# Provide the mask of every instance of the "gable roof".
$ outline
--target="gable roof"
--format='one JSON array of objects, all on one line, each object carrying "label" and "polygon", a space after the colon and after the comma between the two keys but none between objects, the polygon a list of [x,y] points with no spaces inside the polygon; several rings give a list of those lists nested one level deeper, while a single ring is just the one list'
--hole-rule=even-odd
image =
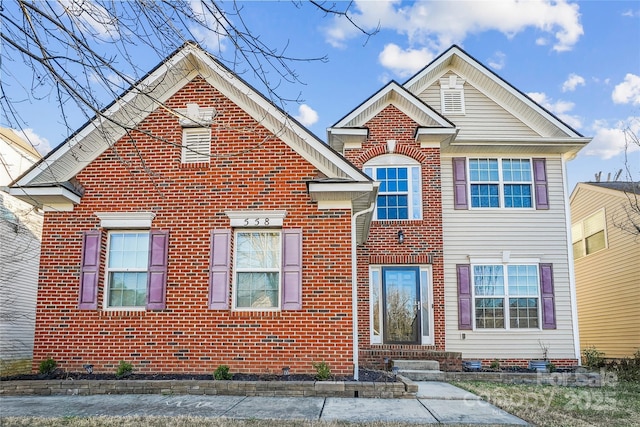
[{"label": "gable roof", "polygon": [[[82,193],[70,184],[80,171],[124,136],[128,128],[133,129],[149,115],[194,78],[200,76],[313,165],[323,176],[337,180],[330,188],[324,187],[325,197],[346,198],[355,213],[369,208],[377,192],[377,185],[360,170],[237,75],[193,42],[187,42],[152,70],[117,99],[84,125],[12,184],[10,193],[35,205],[46,205],[60,209],[71,210],[75,204],[80,203]],[[364,238],[362,233],[369,229],[367,223],[369,216],[363,214],[359,219],[359,241]],[[358,190],[354,192],[352,188],[346,188],[345,183],[359,183]],[[320,195],[315,191],[311,196],[315,201]]]},{"label": "gable roof", "polygon": [[581,134],[521,91],[513,86],[457,45],[452,46],[408,80],[403,86],[413,93],[419,94],[449,70],[455,70],[463,77],[476,83],[476,88],[484,92],[493,100],[545,136],[549,136],[573,138],[585,138]]},{"label": "gable roof", "polygon": [[572,203],[579,193],[588,192],[606,194],[619,197],[628,197],[633,194],[636,195],[640,195],[640,181],[607,181],[605,182],[579,182],[574,188],[570,196],[570,203]]},{"label": "gable roof", "polygon": [[415,134],[416,140],[425,135],[439,135],[439,139],[445,139],[455,135],[456,131],[455,125],[397,82],[392,81],[347,114],[327,130],[329,144],[338,151],[342,151],[345,142],[366,138],[367,132],[364,126],[368,121],[389,105],[393,105],[416,122],[419,126]]}]

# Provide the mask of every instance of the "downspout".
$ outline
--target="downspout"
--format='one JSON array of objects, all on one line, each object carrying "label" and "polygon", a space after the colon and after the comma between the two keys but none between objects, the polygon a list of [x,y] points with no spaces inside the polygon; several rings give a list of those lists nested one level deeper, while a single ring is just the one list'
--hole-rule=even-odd
[{"label": "downspout", "polygon": [[367,209],[356,213],[352,215],[351,228],[351,241],[352,275],[352,302],[353,346],[354,381],[359,381],[359,354],[358,323],[358,291],[357,268],[357,234],[356,221],[359,216],[372,212],[375,206],[375,200]]},{"label": "downspout", "polygon": [[573,252],[570,207],[568,188],[566,160],[564,156],[561,157],[562,167],[564,202],[564,208],[566,219],[567,253],[569,280],[571,308],[571,312],[573,327],[573,333],[574,355],[578,362],[578,365],[581,365],[581,358],[579,332],[577,302],[575,272]]}]

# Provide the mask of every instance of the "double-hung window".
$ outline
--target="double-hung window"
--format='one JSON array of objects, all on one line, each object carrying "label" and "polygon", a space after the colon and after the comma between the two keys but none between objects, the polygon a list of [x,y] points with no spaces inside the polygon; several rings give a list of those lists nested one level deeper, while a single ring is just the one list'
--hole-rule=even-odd
[{"label": "double-hung window", "polygon": [[574,259],[577,259],[606,248],[606,235],[605,231],[606,225],[604,209],[572,225],[572,238]]},{"label": "double-hung window", "polygon": [[116,231],[108,233],[108,244],[106,268],[107,272],[107,307],[145,307],[147,302],[147,292],[149,249],[149,231]]},{"label": "double-hung window", "polygon": [[421,199],[421,172],[420,165],[414,160],[404,156],[396,155],[385,155],[374,159],[365,165],[364,172],[373,179],[380,182],[379,191],[376,204],[375,220],[417,220],[422,218]]},{"label": "double-hung window", "polygon": [[281,242],[281,232],[273,230],[242,230],[235,233],[235,309],[280,309],[281,258],[282,249]]},{"label": "double-hung window", "polygon": [[469,173],[471,204],[472,208],[533,208],[533,185],[531,159],[469,159]]},{"label": "double-hung window", "polygon": [[475,316],[475,325],[477,329],[508,329],[539,328],[539,294],[540,284],[538,274],[538,266],[530,264],[516,265],[472,265],[472,280],[474,296]]}]

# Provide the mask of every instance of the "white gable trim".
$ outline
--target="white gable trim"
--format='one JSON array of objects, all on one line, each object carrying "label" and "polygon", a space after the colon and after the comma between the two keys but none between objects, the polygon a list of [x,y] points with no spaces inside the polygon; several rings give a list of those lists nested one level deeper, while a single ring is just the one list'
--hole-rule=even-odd
[{"label": "white gable trim", "polygon": [[[516,89],[486,67],[457,46],[452,47],[406,82],[403,86],[412,93],[417,94],[421,93],[449,70],[457,70],[459,66],[455,63],[460,60],[465,62],[477,70],[484,76],[492,81],[505,91],[529,108],[533,110],[562,131],[569,137],[581,138],[582,136],[541,106]],[[514,112],[512,106],[507,105],[490,96],[496,102],[508,111]],[[514,114],[525,122],[527,122],[520,115]]]},{"label": "white gable trim", "polygon": [[[368,181],[367,177],[340,155],[325,144],[230,71],[222,66],[208,54],[195,45],[186,45],[128,92],[104,111],[103,115],[88,123],[67,141],[17,181],[17,186],[27,186],[42,183],[54,184],[66,181],[74,176],[115,142],[125,135],[125,130],[112,124],[106,117],[127,118],[132,128],[195,77],[200,75],[308,161],[327,177],[336,178],[346,178],[358,181]],[[84,150],[79,157],[73,152],[73,148],[81,142]],[[138,114],[126,115],[131,111],[144,111]],[[150,89],[152,93],[145,93],[146,88]]]}]

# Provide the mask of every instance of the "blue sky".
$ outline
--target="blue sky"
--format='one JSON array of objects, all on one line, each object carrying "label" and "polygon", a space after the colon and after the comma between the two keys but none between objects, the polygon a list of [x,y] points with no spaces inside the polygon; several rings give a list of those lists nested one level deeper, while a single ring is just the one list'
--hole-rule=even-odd
[{"label": "blue sky", "polygon": [[[582,134],[594,138],[568,166],[570,191],[577,182],[594,180],[594,174],[601,171],[604,179],[625,166],[623,127],[629,127],[640,135],[640,1],[535,1],[496,0],[492,1],[425,1],[421,2],[381,1],[355,1],[351,8],[352,18],[361,27],[370,31],[379,26],[379,33],[367,38],[343,19],[327,16],[307,3],[279,2],[241,2],[243,20],[266,44],[279,48],[287,45],[287,53],[292,56],[329,58],[326,62],[315,61],[295,63],[293,67],[304,84],[283,82],[277,91],[285,97],[300,98],[303,104],[288,103],[285,108],[322,139],[326,139],[326,129],[391,80],[402,83],[451,45],[455,43],[517,88],[530,96]],[[23,132],[43,153],[69,136],[55,102],[46,96],[39,100],[19,92],[21,86],[30,87],[32,76],[16,68],[14,73],[2,78],[15,78],[9,94],[24,101],[16,105],[25,122]],[[231,48],[228,40],[213,39],[210,34],[201,34],[199,42],[215,54],[228,55]],[[139,53],[136,57],[138,69],[149,70],[162,59],[151,54]],[[629,161],[634,179],[640,178],[640,149],[630,153]],[[80,112],[68,116],[71,128],[77,128],[87,120]],[[259,90],[264,89],[249,73],[241,75]],[[1,126],[10,126],[14,123],[2,114]],[[196,11],[198,2],[191,0]]]}]

